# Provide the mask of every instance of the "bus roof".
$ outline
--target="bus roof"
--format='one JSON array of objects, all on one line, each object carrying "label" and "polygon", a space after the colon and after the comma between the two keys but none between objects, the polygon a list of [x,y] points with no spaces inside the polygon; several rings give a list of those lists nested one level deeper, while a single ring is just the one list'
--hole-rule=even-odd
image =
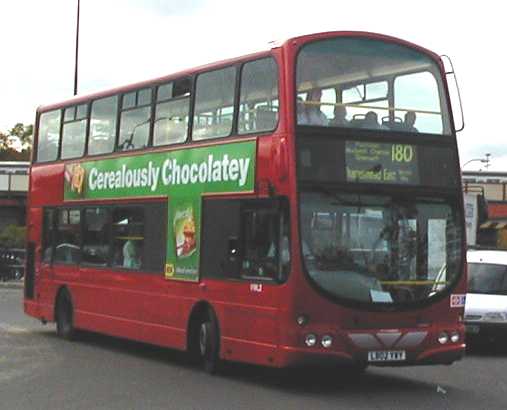
[{"label": "bus roof", "polygon": [[124,85],[88,94],[79,95],[54,103],[39,106],[36,112],[44,112],[65,107],[69,105],[83,103],[88,101],[113,95],[133,90],[187,76],[215,69],[249,60],[256,59],[268,56],[272,54],[271,50],[282,47],[286,47],[290,44],[299,46],[305,43],[316,40],[337,37],[361,37],[393,42],[415,49],[423,53],[427,54],[435,60],[440,61],[439,56],[430,50],[404,40],[391,36],[377,33],[361,31],[330,31],[326,32],[308,34],[294,37],[281,41],[275,41],[268,43],[273,46],[264,50],[228,59],[221,60],[203,65],[183,70],[163,76]]},{"label": "bus roof", "polygon": [[335,37],[362,37],[377,40],[392,42],[412,48],[429,55],[431,57],[436,60],[440,60],[440,56],[434,52],[418,45],[402,39],[392,36],[378,33],[363,31],[329,31],[327,32],[323,32],[298,36],[287,40],[285,43],[291,42],[295,42],[299,44],[317,40]]},{"label": "bus roof", "polygon": [[222,67],[239,63],[245,60],[262,58],[270,55],[270,49],[233,58],[222,60],[204,65],[183,70],[163,76],[124,85],[88,94],[78,95],[59,102],[40,106],[37,108],[37,112],[44,112],[49,111],[73,104],[80,104],[88,101],[137,89],[152,85],[155,83],[163,83],[171,80],[180,78],[202,72],[218,69]]}]

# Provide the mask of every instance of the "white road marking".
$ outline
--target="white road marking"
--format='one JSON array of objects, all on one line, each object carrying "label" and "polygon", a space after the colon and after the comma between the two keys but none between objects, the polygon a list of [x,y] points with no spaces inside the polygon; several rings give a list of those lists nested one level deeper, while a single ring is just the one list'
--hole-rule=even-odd
[{"label": "white road marking", "polygon": [[446,390],[439,386],[437,386],[437,393],[446,394],[447,392]]},{"label": "white road marking", "polygon": [[0,330],[1,330],[7,333],[14,334],[21,334],[28,333],[30,329],[22,328],[24,327],[14,326],[7,323],[1,322],[0,323]]}]

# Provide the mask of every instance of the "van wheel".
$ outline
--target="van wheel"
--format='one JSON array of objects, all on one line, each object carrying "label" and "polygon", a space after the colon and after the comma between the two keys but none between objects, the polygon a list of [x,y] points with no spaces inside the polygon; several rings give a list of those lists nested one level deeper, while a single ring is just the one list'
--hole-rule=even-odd
[{"label": "van wheel", "polygon": [[56,315],[56,325],[57,335],[61,338],[69,341],[74,340],[76,332],[74,327],[73,314],[73,307],[71,302],[70,297],[67,292],[62,292],[59,296],[57,300]]},{"label": "van wheel", "polygon": [[200,323],[199,332],[199,354],[204,370],[208,373],[213,374],[217,372],[219,365],[219,333],[217,321],[213,312],[209,312],[208,316]]}]

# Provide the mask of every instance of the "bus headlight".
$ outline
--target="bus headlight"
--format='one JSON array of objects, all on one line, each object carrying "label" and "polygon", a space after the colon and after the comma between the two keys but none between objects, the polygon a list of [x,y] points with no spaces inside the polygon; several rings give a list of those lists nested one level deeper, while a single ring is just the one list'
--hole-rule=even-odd
[{"label": "bus headlight", "polygon": [[305,343],[308,347],[312,347],[316,345],[317,341],[317,338],[315,334],[310,333],[305,336]]},{"label": "bus headlight", "polygon": [[441,332],[438,337],[438,342],[443,345],[447,343],[449,339],[448,334],[445,332]]},{"label": "bus headlight", "polygon": [[324,335],[321,340],[321,345],[325,348],[330,348],[332,344],[333,340],[332,336],[328,335]]},{"label": "bus headlight", "polygon": [[453,331],[450,336],[450,339],[452,343],[457,343],[459,341],[460,337],[458,332],[457,331]]}]

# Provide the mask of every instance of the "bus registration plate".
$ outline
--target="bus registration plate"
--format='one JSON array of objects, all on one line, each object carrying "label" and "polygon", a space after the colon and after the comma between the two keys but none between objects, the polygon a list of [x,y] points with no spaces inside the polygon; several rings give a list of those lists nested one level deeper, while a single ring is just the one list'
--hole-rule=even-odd
[{"label": "bus registration plate", "polygon": [[398,351],[372,351],[368,352],[368,362],[375,362],[396,361],[402,361],[406,360],[406,353],[403,349]]}]

